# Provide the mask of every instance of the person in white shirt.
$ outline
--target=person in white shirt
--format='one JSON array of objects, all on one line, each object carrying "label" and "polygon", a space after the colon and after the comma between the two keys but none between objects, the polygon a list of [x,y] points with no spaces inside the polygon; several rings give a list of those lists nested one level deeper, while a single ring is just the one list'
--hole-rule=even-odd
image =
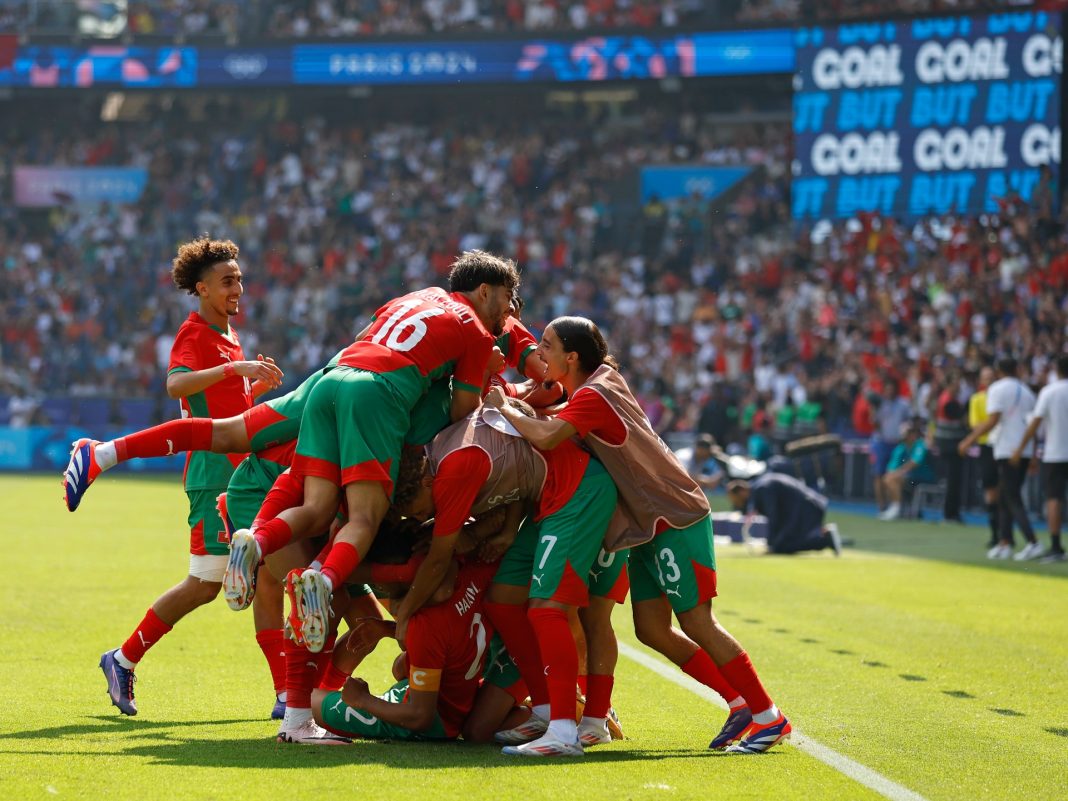
[{"label": "person in white shirt", "polygon": [[1068,354],[1060,354],[1056,360],[1056,371],[1057,379],[1041,389],[1030,421],[1016,449],[1009,460],[1015,465],[1020,465],[1026,448],[1035,436],[1040,426],[1044,424],[1045,432],[1044,447],[1042,460],[1045,466],[1046,512],[1051,541],[1050,550],[1041,561],[1047,563],[1068,561],[1061,543],[1060,531],[1062,522],[1066,490],[1068,486]]},{"label": "person in white shirt", "polygon": [[[1027,420],[1035,405],[1035,395],[1017,376],[1017,361],[1007,356],[997,363],[998,379],[988,388],[986,405],[987,419],[970,433],[959,445],[959,451],[963,456],[980,436],[989,432],[999,479],[999,543],[989,550],[987,556],[992,559],[1007,559],[1012,557],[1013,535],[1013,524],[1019,527],[1027,542],[1014,558],[1020,561],[1042,557],[1045,551],[1037,541],[1023,501],[1021,489],[1027,470],[1026,465],[1012,463],[1011,458],[1027,427]],[[1034,446],[1027,443],[1021,454],[1030,457]]]}]

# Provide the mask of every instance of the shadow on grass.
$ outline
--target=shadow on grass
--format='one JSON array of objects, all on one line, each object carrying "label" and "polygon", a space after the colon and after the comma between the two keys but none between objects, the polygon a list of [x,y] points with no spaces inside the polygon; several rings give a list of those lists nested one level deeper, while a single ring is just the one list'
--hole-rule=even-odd
[{"label": "shadow on grass", "polygon": [[80,720],[97,722],[73,723],[68,725],[34,729],[7,731],[0,733],[0,740],[37,739],[45,739],[59,737],[75,737],[81,735],[112,734],[129,735],[135,732],[148,734],[154,731],[193,726],[216,726],[259,722],[262,718],[242,719],[168,721],[156,721],[132,717],[106,716],[101,715],[84,717]]}]

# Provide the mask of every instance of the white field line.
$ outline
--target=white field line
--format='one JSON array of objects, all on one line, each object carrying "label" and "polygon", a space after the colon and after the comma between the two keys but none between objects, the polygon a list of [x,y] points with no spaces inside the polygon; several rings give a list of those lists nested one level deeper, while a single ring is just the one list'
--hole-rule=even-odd
[{"label": "white field line", "polygon": [[[927,801],[925,797],[897,783],[877,772],[800,733],[795,726],[791,736],[790,743],[804,752],[834,769],[892,801]],[[677,667],[665,663],[620,640],[618,646],[621,654],[683,688],[726,710],[726,704],[717,693],[681,672]]]}]

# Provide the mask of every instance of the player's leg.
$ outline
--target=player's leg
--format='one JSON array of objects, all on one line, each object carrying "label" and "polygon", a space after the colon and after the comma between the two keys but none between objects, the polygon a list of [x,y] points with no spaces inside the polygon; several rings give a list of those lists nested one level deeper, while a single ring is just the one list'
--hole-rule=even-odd
[{"label": "player's leg", "polygon": [[611,716],[611,694],[614,683],[614,673],[618,658],[618,644],[610,618],[617,605],[623,603],[629,590],[629,578],[627,570],[628,551],[607,553],[602,547],[589,573],[590,603],[578,611],[585,633],[587,648],[587,677],[586,700],[583,717],[579,722],[579,738],[585,747],[622,738],[617,719]]}]

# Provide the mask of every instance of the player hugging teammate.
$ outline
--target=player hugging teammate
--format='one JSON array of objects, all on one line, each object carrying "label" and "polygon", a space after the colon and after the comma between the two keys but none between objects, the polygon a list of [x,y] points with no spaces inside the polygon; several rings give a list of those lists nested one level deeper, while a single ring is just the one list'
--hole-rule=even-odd
[{"label": "player hugging teammate", "polygon": [[[270,360],[245,362],[227,321],[241,293],[235,249],[205,256],[189,289],[201,297],[201,310],[189,318],[226,360],[174,355],[168,384],[180,382],[188,417],[108,443],[78,441],[65,477],[71,511],[101,472],[124,458],[191,451],[190,463],[226,452],[239,468],[196,492],[223,493],[228,536],[200,523],[209,516],[205,497],[191,495],[191,526],[212,532],[212,575],[191,574],[199,604],[214,598],[220,587],[233,610],[276,604],[281,584],[289,598],[284,680],[275,684],[285,708],[278,740],[306,744],[346,744],[350,738],[497,740],[508,754],[536,757],[574,756],[621,735],[610,704],[618,650],[610,616],[630,590],[636,636],[723,697],[731,711],[708,747],[749,754],[765,751],[790,735],[791,725],[770,699],[744,650],[712,615],[716,578],[710,512],[705,495],[652,430],[595,325],[585,318],[560,317],[548,325],[539,344],[519,321],[518,273],[513,262],[479,251],[464,252],[451,267],[448,290],[425,288],[385,303],[351,345],[289,395],[253,407],[254,393],[277,386],[281,376]],[[392,688],[378,697],[353,672],[382,638],[399,643]],[[114,703],[133,713],[133,659],[124,646],[102,659]],[[241,402],[192,402],[215,386]],[[500,375],[509,366],[528,380],[510,385]],[[338,641],[338,622],[345,618],[351,630]],[[223,383],[241,376],[243,394]],[[387,621],[378,600],[388,603],[395,621]],[[200,353],[208,347],[178,349],[175,354]]]}]

